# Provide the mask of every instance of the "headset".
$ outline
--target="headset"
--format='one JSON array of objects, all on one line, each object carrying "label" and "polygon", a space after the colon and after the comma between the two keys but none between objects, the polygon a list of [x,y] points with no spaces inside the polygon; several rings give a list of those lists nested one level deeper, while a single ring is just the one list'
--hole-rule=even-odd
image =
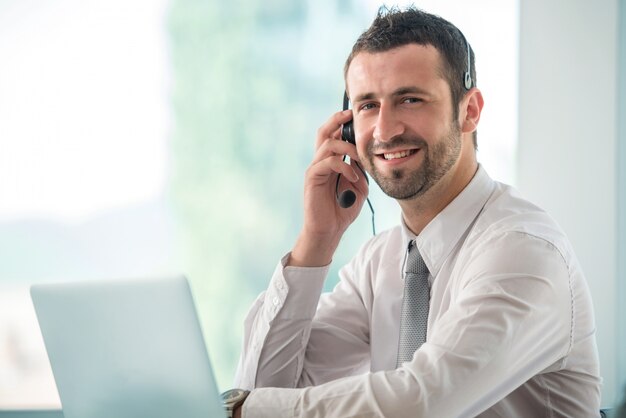
[{"label": "headset", "polygon": [[[354,191],[350,189],[344,190],[340,195],[338,190],[339,186],[339,180],[341,175],[339,174],[337,178],[335,191],[337,202],[341,208],[349,208],[356,202],[356,195]],[[465,72],[463,75],[463,84],[466,90],[470,90],[473,86],[474,83],[471,74],[471,51],[469,43],[461,31],[459,31],[466,45],[467,51],[467,67]],[[352,119],[342,125],[341,132],[341,139],[356,146],[354,127]],[[346,91],[344,91],[343,100],[343,109],[344,111],[349,109],[349,99]],[[375,234],[374,211],[368,196],[367,201],[372,214],[372,224],[373,234]],[[363,174],[368,184],[369,184],[369,180],[364,170],[359,164],[355,162],[356,165]],[[344,162],[346,158],[344,155]]]},{"label": "headset", "polygon": [[466,71],[464,75],[464,86],[466,90],[470,90],[474,84],[471,75],[471,51],[469,42],[467,40],[461,31],[459,29],[459,32],[461,35],[466,45],[467,51],[467,66]]},{"label": "headset", "polygon": [[[336,187],[336,196],[340,207],[344,208],[348,208],[352,206],[356,200],[356,195],[353,190],[347,189],[340,194],[338,193],[339,177],[338,175]],[[356,146],[353,124],[353,120],[351,120],[342,125],[341,135],[341,139]],[[343,99],[343,111],[348,110],[349,106],[349,100],[346,92],[344,92]],[[359,164],[355,162],[356,165],[365,176],[366,181],[369,185],[369,181],[367,175]],[[344,155],[344,162],[346,158]]]},{"label": "headset", "polygon": [[[349,208],[356,202],[356,195],[354,191],[350,189],[345,190],[339,195],[339,181],[341,176],[340,173],[337,177],[335,191],[336,198],[338,203],[341,208]],[[341,132],[341,139],[356,146],[353,124],[353,120],[350,120],[342,125]],[[372,229],[373,235],[376,235],[375,220],[375,212],[368,196],[366,200],[372,215]],[[344,90],[343,101],[343,109],[344,111],[349,109],[349,99],[346,92]],[[358,162],[352,161],[362,173],[368,185],[369,185],[369,180],[367,174]],[[346,160],[345,154],[342,160]]]}]

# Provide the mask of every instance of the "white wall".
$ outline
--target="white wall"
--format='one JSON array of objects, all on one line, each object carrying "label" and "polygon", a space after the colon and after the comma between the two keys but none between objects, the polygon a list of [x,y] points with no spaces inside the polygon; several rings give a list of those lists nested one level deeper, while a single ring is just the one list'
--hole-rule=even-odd
[{"label": "white wall", "polygon": [[520,2],[520,67],[518,171],[518,186],[527,197],[547,210],[560,224],[569,236],[587,276],[595,306],[598,340],[604,384],[602,405],[609,406],[617,400],[617,339],[616,223],[617,81],[618,0],[525,0]]}]

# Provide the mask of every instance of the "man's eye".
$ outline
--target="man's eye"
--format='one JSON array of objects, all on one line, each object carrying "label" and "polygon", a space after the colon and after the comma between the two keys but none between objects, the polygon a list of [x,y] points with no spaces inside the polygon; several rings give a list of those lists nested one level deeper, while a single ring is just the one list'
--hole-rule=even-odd
[{"label": "man's eye", "polygon": [[402,102],[407,103],[418,103],[424,101],[420,98],[416,97],[408,97],[402,100],[404,101]]},{"label": "man's eye", "polygon": [[363,110],[369,110],[375,108],[375,104],[371,103],[366,103],[362,105],[360,109]]}]

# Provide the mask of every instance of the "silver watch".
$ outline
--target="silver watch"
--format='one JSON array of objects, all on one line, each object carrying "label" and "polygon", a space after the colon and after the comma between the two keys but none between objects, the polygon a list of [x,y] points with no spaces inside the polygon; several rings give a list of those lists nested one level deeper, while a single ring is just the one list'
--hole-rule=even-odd
[{"label": "silver watch", "polygon": [[222,403],[227,413],[227,418],[232,418],[233,416],[234,410],[243,404],[250,391],[241,389],[232,389],[228,390],[221,394]]}]

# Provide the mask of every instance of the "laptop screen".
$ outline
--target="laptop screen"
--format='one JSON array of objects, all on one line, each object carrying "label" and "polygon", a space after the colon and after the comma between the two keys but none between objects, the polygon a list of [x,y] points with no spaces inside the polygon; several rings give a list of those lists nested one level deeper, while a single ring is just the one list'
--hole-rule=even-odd
[{"label": "laptop screen", "polygon": [[43,284],[31,286],[31,295],[50,361],[62,404],[65,418],[134,418],[143,417],[162,418],[183,417],[192,418],[225,417],[223,411],[189,285],[184,276],[174,278],[91,281],[75,283]]}]

